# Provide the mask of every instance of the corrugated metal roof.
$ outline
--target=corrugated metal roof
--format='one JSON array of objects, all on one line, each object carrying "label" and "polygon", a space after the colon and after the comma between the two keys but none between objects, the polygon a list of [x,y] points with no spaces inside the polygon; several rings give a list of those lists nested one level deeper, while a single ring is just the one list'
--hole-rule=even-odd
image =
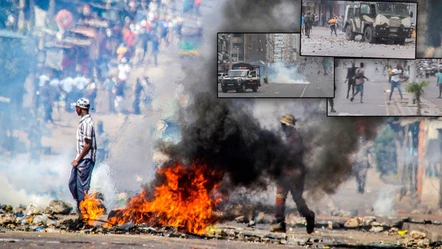
[{"label": "corrugated metal roof", "polygon": [[19,34],[12,31],[6,30],[2,29],[4,30],[0,30],[0,37],[10,38],[15,39],[27,39],[27,37]]}]

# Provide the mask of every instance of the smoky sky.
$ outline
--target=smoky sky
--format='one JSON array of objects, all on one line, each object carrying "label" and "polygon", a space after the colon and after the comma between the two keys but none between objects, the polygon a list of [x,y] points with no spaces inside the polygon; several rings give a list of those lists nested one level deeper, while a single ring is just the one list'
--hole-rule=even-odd
[{"label": "smoky sky", "polygon": [[237,32],[300,32],[300,26],[301,0],[275,0],[271,1],[265,0],[244,0],[240,1],[227,1],[224,7],[223,12],[225,24],[229,23],[229,25],[223,25],[222,31]]},{"label": "smoky sky", "polygon": [[[290,167],[297,167],[289,153],[289,149],[282,140],[277,130],[264,129],[250,111],[259,100],[217,99],[216,78],[216,53],[200,61],[185,62],[186,77],[182,81],[191,98],[191,105],[180,113],[180,120],[182,140],[176,145],[160,143],[157,147],[170,156],[172,161],[190,162],[196,160],[222,172],[229,178],[230,190],[234,190],[237,186],[256,187],[265,187],[266,179],[277,179],[283,166]],[[328,118],[321,109],[321,100],[295,100],[291,101],[274,99],[268,104],[277,105],[288,105],[288,109],[303,109],[305,114],[300,117],[300,131],[304,139],[307,151],[304,158],[304,163],[308,169],[306,186],[313,191],[334,193],[339,186],[351,176],[352,168],[348,156],[357,150],[358,133],[356,118]],[[293,32],[299,14],[293,17],[294,22],[284,19],[284,14],[278,15],[281,5],[292,5],[297,8],[295,13],[300,13],[300,1],[237,1],[231,0],[226,2],[219,30],[213,30],[213,34],[204,34],[214,38],[212,50],[216,52],[216,31],[226,32],[264,30],[271,32]],[[364,136],[371,140],[375,135],[378,125],[382,123],[383,118],[358,118],[366,128]],[[268,112],[267,116],[279,123],[279,118],[286,113],[276,113]]]}]

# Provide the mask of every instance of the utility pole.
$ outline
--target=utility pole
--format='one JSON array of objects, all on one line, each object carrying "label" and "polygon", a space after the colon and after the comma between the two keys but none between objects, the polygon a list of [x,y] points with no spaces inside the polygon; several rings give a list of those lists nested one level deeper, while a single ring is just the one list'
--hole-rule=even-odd
[{"label": "utility pole", "polygon": [[233,34],[232,32],[229,36],[229,70],[232,70],[232,58],[233,42]]}]

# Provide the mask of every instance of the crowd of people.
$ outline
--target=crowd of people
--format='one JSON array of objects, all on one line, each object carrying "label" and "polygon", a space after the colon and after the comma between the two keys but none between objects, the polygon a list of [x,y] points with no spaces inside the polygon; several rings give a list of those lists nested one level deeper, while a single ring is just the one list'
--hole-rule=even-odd
[{"label": "crowd of people", "polygon": [[[161,50],[166,50],[171,44],[176,45],[182,36],[183,21],[187,13],[194,17],[200,15],[199,10],[202,0],[184,0],[184,5],[179,7],[183,2],[174,0],[123,0],[110,9],[119,13],[116,18],[106,12],[105,16],[97,10],[96,3],[101,1],[96,0],[88,4],[78,4],[58,1],[54,17],[46,22],[49,28],[58,32],[56,36],[51,33],[45,34],[44,38],[30,35],[39,44],[40,51],[46,51],[49,44],[63,44],[65,37],[71,37],[75,39],[79,37],[91,40],[91,44],[87,46],[82,45],[71,49],[64,46],[55,47],[63,51],[63,60],[59,63],[46,63],[50,56],[46,56],[46,61],[39,61],[32,79],[33,83],[31,112],[32,120],[29,127],[24,127],[28,132],[28,138],[30,142],[29,152],[32,160],[37,161],[45,149],[41,144],[42,137],[47,135],[47,129],[43,129],[46,123],[55,123],[53,116],[54,111],[61,112],[71,112],[75,111],[69,104],[80,98],[86,98],[90,100],[91,112],[107,113],[132,114],[139,115],[143,113],[143,105],[148,110],[155,93],[154,85],[146,74],[133,76],[132,72],[141,67],[145,69],[159,65],[158,59]],[[94,29],[93,35],[78,36],[75,29],[84,28],[88,30]],[[13,128],[13,114],[8,114],[12,117],[5,120],[6,132]],[[7,149],[15,154],[15,148],[11,132],[9,132],[10,142]],[[104,27],[97,24],[97,20],[109,23]],[[15,31],[12,27],[18,28],[18,25],[10,25],[10,30]],[[54,64],[60,64],[60,68],[55,68]],[[43,39],[45,42],[44,47],[40,45]],[[31,34],[32,30],[24,33]],[[27,22],[33,22],[28,18]]]}]

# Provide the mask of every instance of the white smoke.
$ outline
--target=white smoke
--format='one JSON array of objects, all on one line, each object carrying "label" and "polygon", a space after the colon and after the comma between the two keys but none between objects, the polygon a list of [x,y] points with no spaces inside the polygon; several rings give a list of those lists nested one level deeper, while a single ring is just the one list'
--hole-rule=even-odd
[{"label": "white smoke", "polygon": [[93,170],[91,182],[90,192],[101,192],[104,196],[104,205],[109,209],[116,207],[117,201],[117,191],[114,182],[115,177],[108,164],[97,164]]},{"label": "white smoke", "polygon": [[49,204],[50,200],[56,199],[68,201],[73,200],[68,188],[71,167],[70,163],[74,157],[69,153],[65,153],[48,160],[42,159],[40,163],[30,163],[27,157],[22,157],[11,161],[6,165],[0,167],[0,186],[2,190],[0,194],[0,202],[13,205],[26,204],[32,202],[40,207],[44,208]]},{"label": "white smoke", "polygon": [[298,73],[298,68],[295,66],[287,67],[281,62],[277,62],[272,64],[269,66],[269,83],[274,83],[295,84],[307,84],[309,83],[306,78],[305,76],[300,73]]},{"label": "white smoke", "polygon": [[395,215],[396,212],[393,207],[394,205],[394,199],[397,192],[400,188],[401,187],[390,187],[392,188],[388,188],[380,190],[378,197],[373,206],[374,211],[375,215],[380,216],[391,216]]}]

